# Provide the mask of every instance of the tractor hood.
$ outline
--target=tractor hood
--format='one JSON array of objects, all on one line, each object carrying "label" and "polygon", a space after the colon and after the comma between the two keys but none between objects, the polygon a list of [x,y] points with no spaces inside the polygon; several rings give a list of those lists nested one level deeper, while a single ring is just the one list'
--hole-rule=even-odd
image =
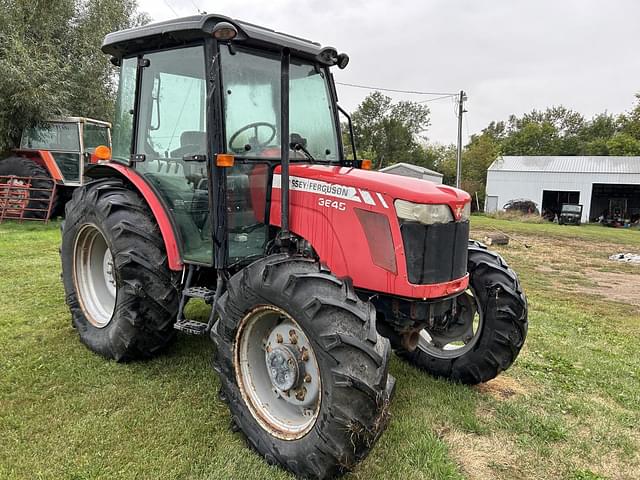
[{"label": "tractor hood", "polygon": [[[301,165],[291,164],[290,169],[290,190],[306,190],[320,194],[324,193],[332,196],[336,192],[341,193],[347,198],[351,196],[357,201],[361,200],[368,204],[368,198],[377,199],[382,202],[385,198],[392,201],[399,199],[422,204],[448,204],[454,213],[462,206],[471,201],[470,195],[462,190],[424,180],[380,172],[347,167],[312,165]],[[348,187],[340,192],[338,187]],[[279,166],[275,173],[280,174]]]}]

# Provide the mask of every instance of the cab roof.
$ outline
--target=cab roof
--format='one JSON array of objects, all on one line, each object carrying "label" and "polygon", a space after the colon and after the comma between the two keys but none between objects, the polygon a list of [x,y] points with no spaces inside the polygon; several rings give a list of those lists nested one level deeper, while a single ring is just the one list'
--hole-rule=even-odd
[{"label": "cab roof", "polygon": [[214,26],[220,22],[228,22],[234,25],[239,32],[233,42],[279,50],[286,47],[291,51],[292,55],[315,58],[319,60],[336,57],[337,53],[333,47],[323,47],[318,43],[239,20],[216,14],[207,14],[180,18],[115,32],[107,34],[103,42],[102,48],[103,52],[117,58],[157,49],[183,45],[211,36]]}]

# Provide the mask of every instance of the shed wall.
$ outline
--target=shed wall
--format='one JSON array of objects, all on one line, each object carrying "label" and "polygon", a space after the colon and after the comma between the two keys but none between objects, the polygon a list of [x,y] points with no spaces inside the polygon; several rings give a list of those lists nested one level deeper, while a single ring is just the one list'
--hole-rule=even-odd
[{"label": "shed wall", "polygon": [[487,175],[487,196],[497,197],[497,207],[499,211],[509,201],[515,199],[528,199],[534,201],[541,209],[543,190],[580,191],[580,202],[583,206],[582,222],[587,222],[590,216],[590,212],[592,189],[593,183],[618,184],[640,184],[640,173],[627,174],[623,173],[567,173],[545,172],[499,171],[488,170]]}]

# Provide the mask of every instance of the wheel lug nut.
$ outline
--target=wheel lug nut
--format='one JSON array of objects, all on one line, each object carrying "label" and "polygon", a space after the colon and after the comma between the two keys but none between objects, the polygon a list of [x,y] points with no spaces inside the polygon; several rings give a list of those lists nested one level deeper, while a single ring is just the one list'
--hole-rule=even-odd
[{"label": "wheel lug nut", "polygon": [[278,333],[276,336],[276,339],[277,343],[283,343],[283,339],[282,335]]},{"label": "wheel lug nut", "polygon": [[307,373],[304,377],[304,382],[306,383],[310,383],[312,379],[310,375]]},{"label": "wheel lug nut", "polygon": [[303,401],[306,395],[306,389],[304,386],[296,391],[295,398],[299,401]]},{"label": "wheel lug nut", "polygon": [[306,362],[309,358],[309,354],[307,349],[304,347],[302,347],[301,352],[301,360]]},{"label": "wheel lug nut", "polygon": [[292,329],[292,330],[289,331],[289,336],[291,344],[297,344],[298,340],[298,337],[296,331]]}]

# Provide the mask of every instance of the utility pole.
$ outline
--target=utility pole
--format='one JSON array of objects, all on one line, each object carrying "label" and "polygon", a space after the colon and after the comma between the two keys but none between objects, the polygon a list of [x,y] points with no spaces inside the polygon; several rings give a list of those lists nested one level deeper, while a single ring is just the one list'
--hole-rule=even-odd
[{"label": "utility pole", "polygon": [[462,133],[463,113],[465,113],[464,107],[464,103],[467,99],[465,92],[461,90],[459,94],[458,107],[458,124],[457,153],[456,176],[456,189],[461,187],[462,154]]}]

